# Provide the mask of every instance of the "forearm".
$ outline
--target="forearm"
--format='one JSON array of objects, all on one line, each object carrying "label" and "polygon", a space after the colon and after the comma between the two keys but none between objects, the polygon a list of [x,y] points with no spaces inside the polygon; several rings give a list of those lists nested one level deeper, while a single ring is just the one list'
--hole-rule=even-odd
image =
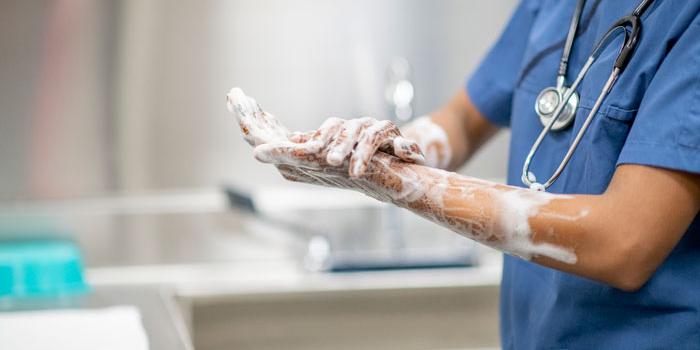
[{"label": "forearm", "polygon": [[634,225],[615,223],[620,221],[604,195],[559,195],[502,185],[453,173],[397,161],[393,158],[379,155],[373,161],[362,191],[374,197],[400,206],[471,239],[509,254],[533,261],[539,264],[600,281],[624,289],[631,289],[652,272],[633,270],[638,267],[631,263],[635,254],[642,253],[633,251],[634,247],[633,235]]},{"label": "forearm", "polygon": [[[645,166],[625,164],[618,167],[606,192],[600,195],[556,195],[497,184],[415,164],[421,160],[416,144],[404,139],[391,123],[363,119],[346,121],[331,118],[313,133],[290,133],[271,115],[262,110],[256,102],[236,88],[229,95],[229,109],[236,113],[245,139],[255,148],[254,155],[258,160],[276,165],[284,177],[290,180],[356,190],[382,201],[396,204],[477,241],[546,266],[594,279],[625,290],[633,290],[642,286],[670,253],[700,209],[700,176]],[[481,131],[468,144],[478,144],[481,138],[490,133]],[[472,133],[472,127],[467,127],[465,132]],[[486,131],[494,126],[487,124]]]},{"label": "forearm", "polygon": [[[529,221],[537,216],[540,208],[545,206],[556,200],[574,200],[574,196],[561,196],[502,185],[445,171],[397,161],[393,158],[377,155],[371,164],[366,179],[374,187],[371,192],[385,194],[378,199],[403,207],[472,239],[508,253],[529,259],[535,257],[544,256],[557,261],[572,264],[578,260],[573,248],[566,239],[561,239],[558,233],[550,235],[535,235]],[[571,223],[588,214],[589,208],[582,208],[579,213],[561,213],[557,216],[548,214],[554,220],[566,220]]]},{"label": "forearm", "polygon": [[[358,122],[344,122],[340,120],[329,120],[318,130],[308,135],[302,140],[288,139],[290,133],[272,116],[260,109],[256,102],[246,96],[239,90],[233,89],[229,96],[229,108],[236,112],[246,141],[255,146],[254,155],[258,160],[276,165],[284,177],[289,180],[356,190],[380,200],[401,206],[474,240],[511,254],[566,271],[601,280],[605,280],[598,267],[612,257],[621,256],[605,250],[619,245],[606,241],[607,228],[595,223],[603,219],[594,214],[591,196],[560,196],[497,184],[411,163],[383,152],[367,153],[373,156],[363,163],[353,162],[361,145],[365,147],[384,137],[381,133],[373,133],[384,124],[375,123],[367,129],[370,136],[348,137]],[[352,156],[338,157],[333,156],[339,145],[351,146],[359,139]],[[401,148],[399,143],[393,142],[394,153]],[[352,172],[356,164],[363,164],[360,171]]]},{"label": "forearm", "polygon": [[375,154],[361,177],[347,176],[348,160],[342,166],[328,166],[323,164],[324,154],[308,154],[300,158],[295,154],[289,155],[286,149],[273,146],[269,151],[267,145],[256,148],[256,157],[262,161],[276,164],[284,177],[290,180],[359,191],[378,200],[409,209],[415,213],[476,241],[510,254],[564,270],[588,276],[586,266],[580,266],[582,262],[592,261],[588,258],[580,259],[581,254],[594,257],[596,241],[587,231],[594,231],[587,218],[591,212],[593,196],[565,196],[502,185],[438,169],[406,162],[384,153]]},{"label": "forearm", "polygon": [[378,186],[375,191],[385,193],[384,199],[448,228],[464,236],[509,254],[521,257],[542,265],[602,282],[619,289],[630,291],[640,288],[663,262],[676,244],[700,207],[700,179],[689,180],[682,174],[640,166],[621,166],[607,191],[599,195],[560,195],[503,185],[440,170],[401,162],[391,157],[378,156],[366,181]]}]

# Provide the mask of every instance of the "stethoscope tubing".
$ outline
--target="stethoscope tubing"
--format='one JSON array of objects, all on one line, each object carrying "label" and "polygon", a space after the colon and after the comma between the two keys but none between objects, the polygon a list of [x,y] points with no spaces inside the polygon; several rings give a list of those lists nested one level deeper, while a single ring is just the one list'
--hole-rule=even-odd
[{"label": "stethoscope tubing", "polygon": [[[539,183],[535,175],[530,172],[529,168],[536,153],[545,137],[551,130],[556,121],[558,120],[571,97],[591,67],[605,47],[609,44],[617,30],[622,30],[624,35],[624,40],[623,45],[618,56],[623,53],[629,40],[628,32],[625,26],[618,23],[609,29],[603,37],[598,41],[581,70],[572,84],[570,88],[567,89],[548,123],[542,130],[533,144],[525,159],[521,175],[521,181],[532,189],[545,190],[551,186],[559,177],[573,156],[584,135],[597,112],[614,85],[624,68],[616,65],[613,69],[596,100],[593,107],[585,119],[574,140],[568,149],[564,157],[557,168],[547,181],[543,183]],[[636,38],[631,39],[636,42]]]}]

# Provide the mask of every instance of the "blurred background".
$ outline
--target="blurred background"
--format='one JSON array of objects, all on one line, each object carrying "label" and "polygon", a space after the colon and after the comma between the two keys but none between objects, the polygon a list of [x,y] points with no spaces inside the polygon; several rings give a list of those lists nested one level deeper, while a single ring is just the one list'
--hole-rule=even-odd
[{"label": "blurred background", "polygon": [[[517,1],[403,0],[148,0],[64,0],[44,1],[2,0],[0,6],[0,238],[5,241],[62,239],[74,243],[81,253],[86,283],[101,288],[167,287],[196,349],[362,349],[497,348],[497,300],[500,258],[495,253],[400,210],[388,208],[355,194],[285,183],[272,167],[256,163],[232,116],[225,109],[225,95],[232,86],[239,86],[293,130],[313,129],[330,116],[349,118],[367,116],[404,122],[440,107],[459,89],[499,33]],[[497,181],[505,175],[508,135],[504,130],[460,172]],[[155,335],[145,322],[151,340]]]}]

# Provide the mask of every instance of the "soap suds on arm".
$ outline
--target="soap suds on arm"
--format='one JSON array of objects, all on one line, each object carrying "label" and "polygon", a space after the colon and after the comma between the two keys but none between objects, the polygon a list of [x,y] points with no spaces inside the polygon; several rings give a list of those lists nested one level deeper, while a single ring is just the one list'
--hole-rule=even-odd
[{"label": "soap suds on arm", "polygon": [[[421,141],[405,141],[393,124],[369,119],[344,120],[335,118],[328,120],[315,132],[309,134],[291,133],[271,115],[262,110],[258,104],[235,87],[228,95],[229,110],[236,114],[245,139],[253,146],[256,158],[262,162],[274,164],[283,176],[289,180],[358,191],[378,200],[406,208],[436,223],[444,226],[464,236],[507,253],[526,259],[542,256],[568,264],[576,264],[577,257],[573,249],[542,241],[534,242],[530,220],[538,214],[541,208],[556,199],[566,200],[566,196],[501,185],[434,168],[449,165],[451,154],[445,131],[427,118],[415,121],[415,128],[426,135],[426,145],[421,145]],[[416,152],[401,155],[395,148],[411,150],[413,144],[424,147],[425,163],[436,167],[417,165],[415,160],[422,160]],[[358,128],[367,131],[357,144],[348,135],[357,133]],[[388,152],[375,152],[383,148],[390,152],[389,146],[393,147],[395,157]],[[578,221],[578,217],[562,218],[567,220]]]}]

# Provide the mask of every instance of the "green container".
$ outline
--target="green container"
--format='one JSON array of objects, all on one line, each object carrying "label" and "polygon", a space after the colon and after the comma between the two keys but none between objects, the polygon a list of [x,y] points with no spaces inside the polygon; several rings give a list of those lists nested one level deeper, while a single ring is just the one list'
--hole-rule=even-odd
[{"label": "green container", "polygon": [[0,241],[0,298],[17,297],[52,297],[84,293],[90,290],[83,279],[83,265],[80,251],[73,242],[66,240],[29,240],[25,241]]}]

